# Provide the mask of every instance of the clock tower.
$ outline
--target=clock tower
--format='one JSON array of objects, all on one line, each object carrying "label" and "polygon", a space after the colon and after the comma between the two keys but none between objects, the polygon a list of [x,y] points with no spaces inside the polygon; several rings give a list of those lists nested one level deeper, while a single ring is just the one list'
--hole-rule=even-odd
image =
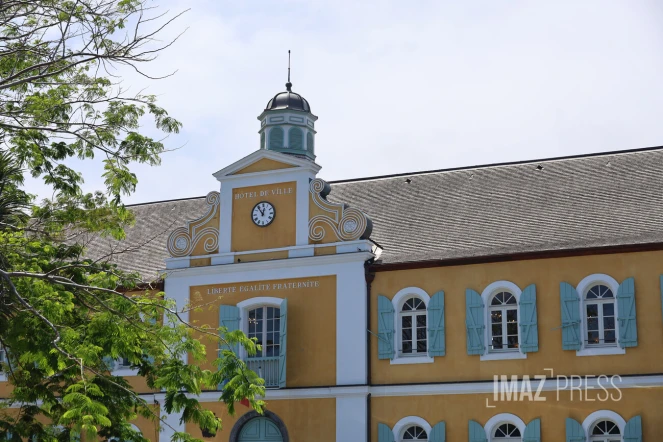
[{"label": "clock tower", "polygon": [[292,91],[292,84],[290,80],[290,68],[288,68],[288,80],[286,84],[286,91],[277,93],[267,104],[264,110],[258,117],[260,124],[260,148],[269,150],[308,158],[314,160],[315,121],[319,118],[311,112],[311,108],[307,100],[299,94]]}]

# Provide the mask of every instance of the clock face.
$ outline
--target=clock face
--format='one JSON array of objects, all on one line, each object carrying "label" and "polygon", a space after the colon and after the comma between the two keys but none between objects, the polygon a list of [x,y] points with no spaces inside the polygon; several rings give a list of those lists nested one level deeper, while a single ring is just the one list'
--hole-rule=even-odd
[{"label": "clock face", "polygon": [[274,219],[275,215],[275,209],[273,205],[268,202],[264,201],[256,204],[253,209],[251,214],[254,224],[261,227],[265,227],[272,223]]}]

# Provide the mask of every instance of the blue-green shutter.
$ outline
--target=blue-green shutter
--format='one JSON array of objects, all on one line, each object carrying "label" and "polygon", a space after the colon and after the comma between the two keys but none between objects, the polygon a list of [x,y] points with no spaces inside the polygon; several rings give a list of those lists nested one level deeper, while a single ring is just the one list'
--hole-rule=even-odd
[{"label": "blue-green shutter", "polygon": [[265,149],[265,132],[263,131],[260,135],[260,149]]},{"label": "blue-green shutter", "polygon": [[618,289],[617,296],[618,307],[619,335],[619,344],[621,348],[634,347],[638,345],[637,330],[635,297],[634,278],[628,278],[621,283]]},{"label": "blue-green shutter", "polygon": [[393,432],[390,427],[382,423],[378,423],[378,442],[395,442]]},{"label": "blue-green shutter", "polygon": [[[229,305],[221,305],[219,312],[219,326],[226,328],[228,332],[235,331],[239,329],[240,313],[238,307]],[[222,350],[230,350],[237,354],[238,354],[238,344],[234,344],[230,345],[223,344],[221,347]]]},{"label": "blue-green shutter", "polygon": [[520,349],[522,353],[536,352],[539,350],[538,341],[538,326],[537,317],[536,294],[536,286],[533,284],[526,287],[520,296],[519,307],[520,337],[521,339]]},{"label": "blue-green shutter", "polygon": [[468,426],[469,442],[487,442],[486,435],[484,428],[477,422],[471,419]]},{"label": "blue-green shutter", "polygon": [[108,371],[113,371],[115,368],[115,359],[109,356],[106,356],[102,358],[102,360],[105,366]]},{"label": "blue-green shutter", "polygon": [[440,291],[433,295],[429,302],[427,310],[428,312],[428,353],[429,357],[441,356],[445,356],[445,315],[444,292]]},{"label": "blue-green shutter", "polygon": [[581,350],[580,320],[579,297],[575,288],[566,282],[560,282],[560,289],[561,314],[562,324],[562,344],[563,350]]},{"label": "blue-green shutter", "polygon": [[313,136],[309,131],[307,134],[307,151],[313,153],[314,149],[314,141]]},{"label": "blue-green shutter", "polygon": [[529,422],[526,427],[523,436],[523,442],[541,442],[541,426],[540,419],[537,418]]},{"label": "blue-green shutter", "polygon": [[428,438],[428,442],[446,442],[446,427],[445,422],[440,422],[434,425]]},{"label": "blue-green shutter", "polygon": [[626,424],[624,432],[624,442],[642,442],[642,427],[641,416],[638,415],[630,419]]},{"label": "blue-green shutter", "polygon": [[586,440],[584,429],[583,429],[581,424],[575,420],[571,418],[566,418],[566,442],[585,442]]},{"label": "blue-green shutter", "polygon": [[269,144],[268,149],[279,149],[283,148],[284,144],[284,130],[280,127],[275,127],[270,130],[269,135]]},{"label": "blue-green shutter", "polygon": [[481,355],[485,353],[484,333],[485,327],[485,322],[484,305],[480,295],[475,291],[471,289],[466,289],[466,323],[467,351],[468,355]]},{"label": "blue-green shutter", "polygon": [[304,150],[303,145],[303,131],[299,128],[293,127],[289,129],[289,148],[293,149]]},{"label": "blue-green shutter", "polygon": [[394,309],[391,301],[384,296],[380,295],[378,297],[378,359],[394,359]]},{"label": "blue-green shutter", "polygon": [[286,355],[287,345],[287,299],[284,299],[280,306],[280,335],[279,358],[279,388],[286,388],[286,365],[287,359]]}]

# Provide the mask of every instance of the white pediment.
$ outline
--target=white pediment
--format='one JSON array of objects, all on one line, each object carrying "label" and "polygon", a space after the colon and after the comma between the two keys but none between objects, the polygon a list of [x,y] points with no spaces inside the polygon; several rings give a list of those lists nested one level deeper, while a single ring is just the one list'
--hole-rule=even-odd
[{"label": "white pediment", "polygon": [[[308,159],[302,158],[287,154],[265,150],[259,150],[251,154],[220,170],[212,175],[218,180],[223,181],[231,178],[240,177],[247,177],[252,176],[305,170],[310,171],[314,176],[322,167]],[[251,168],[258,165],[263,166],[253,169]]]}]

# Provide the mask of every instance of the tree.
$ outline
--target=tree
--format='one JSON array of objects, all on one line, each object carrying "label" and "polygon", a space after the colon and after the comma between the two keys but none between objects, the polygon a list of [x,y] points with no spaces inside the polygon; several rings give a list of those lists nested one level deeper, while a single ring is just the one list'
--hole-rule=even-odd
[{"label": "tree", "polygon": [[[164,150],[164,143],[140,132],[140,121],[150,115],[157,129],[165,134],[178,132],[182,125],[157,104],[154,96],[139,94],[129,96],[121,84],[123,68],[152,79],[141,69],[178,38],[160,44],[156,37],[178,17],[160,13],[146,0],[5,0],[0,5],[0,341],[6,356],[3,367],[14,389],[6,402],[20,411],[17,415],[0,409],[0,439],[68,440],[75,434],[145,441],[128,423],[138,415],[157,418],[150,405],[133,391],[125,379],[110,374],[108,362],[125,357],[152,388],[165,391],[164,410],[214,433],[222,423],[195,398],[205,386],[225,385],[219,397],[232,412],[234,403],[247,397],[253,409],[262,410],[263,383],[229,348],[237,342],[253,354],[257,345],[241,333],[200,327],[185,322],[174,304],[136,274],[123,272],[110,263],[109,256],[86,257],[84,237],[95,234],[120,239],[134,218],[121,199],[135,190],[137,178],[130,168],[137,163],[157,165]],[[81,190],[82,174],[67,161],[73,158],[88,160],[101,156],[104,166],[105,190],[86,194]],[[218,340],[223,347],[215,361],[218,370],[209,371],[181,362],[185,354],[195,359],[208,358],[200,337]],[[54,190],[52,198],[38,202],[23,189],[24,172],[40,178]],[[191,440],[187,434],[176,434],[173,440]]]}]

